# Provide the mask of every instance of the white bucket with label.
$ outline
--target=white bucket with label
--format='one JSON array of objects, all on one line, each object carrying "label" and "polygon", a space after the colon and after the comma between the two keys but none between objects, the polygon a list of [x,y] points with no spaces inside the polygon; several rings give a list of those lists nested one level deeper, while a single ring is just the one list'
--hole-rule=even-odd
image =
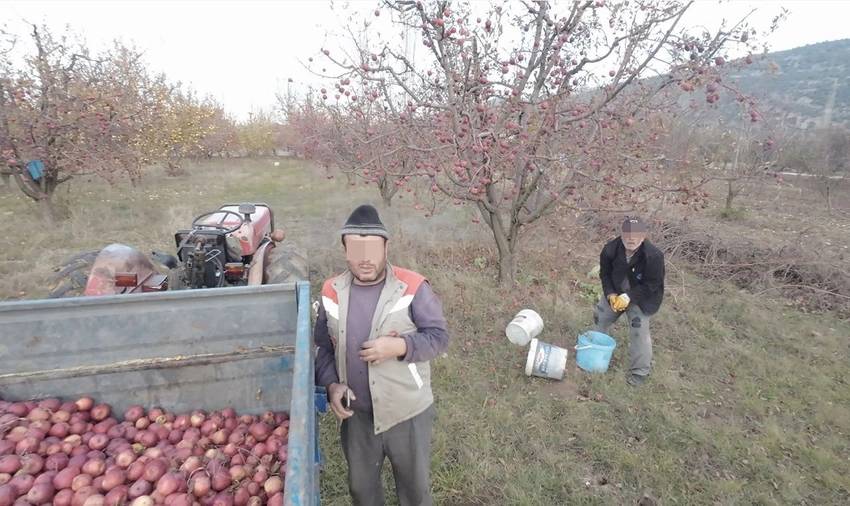
[{"label": "white bucket with label", "polygon": [[529,309],[524,309],[519,312],[507,326],[505,331],[506,335],[511,342],[520,346],[525,346],[533,339],[538,336],[543,329],[543,320],[537,312]]},{"label": "white bucket with label", "polygon": [[527,376],[535,376],[559,380],[563,379],[566,368],[568,353],[567,349],[543,342],[535,338],[531,342],[526,365],[525,372]]}]

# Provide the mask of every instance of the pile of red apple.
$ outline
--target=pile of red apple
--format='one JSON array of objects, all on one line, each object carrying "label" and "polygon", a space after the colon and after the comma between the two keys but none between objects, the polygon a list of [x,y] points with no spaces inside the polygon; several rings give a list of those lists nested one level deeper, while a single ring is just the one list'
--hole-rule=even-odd
[{"label": "pile of red apple", "polygon": [[154,506],[233,506],[282,505],[288,441],[289,421],[287,413],[270,411],[260,415],[240,415],[230,408],[208,413],[200,410],[182,414],[171,413],[159,408],[145,410],[141,405],[128,408],[119,421],[109,405],[84,397],[72,402],[54,398],[22,402],[0,401],[0,506],[48,505],[65,506]]}]

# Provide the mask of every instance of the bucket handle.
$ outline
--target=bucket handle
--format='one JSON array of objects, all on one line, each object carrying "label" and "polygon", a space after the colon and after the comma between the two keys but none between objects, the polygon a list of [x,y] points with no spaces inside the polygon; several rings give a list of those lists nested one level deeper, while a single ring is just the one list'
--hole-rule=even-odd
[{"label": "bucket handle", "polygon": [[610,347],[593,344],[587,344],[589,345],[579,346],[574,346],[574,349],[578,351],[580,350],[593,349],[597,349],[606,350]]}]

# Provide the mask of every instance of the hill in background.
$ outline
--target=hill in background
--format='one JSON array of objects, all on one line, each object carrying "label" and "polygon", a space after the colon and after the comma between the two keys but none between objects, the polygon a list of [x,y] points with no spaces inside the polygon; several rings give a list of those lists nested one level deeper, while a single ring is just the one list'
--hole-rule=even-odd
[{"label": "hill in background", "polygon": [[[761,110],[769,117],[781,120],[784,125],[804,129],[814,128],[822,125],[825,120],[850,128],[850,38],[836,41],[823,42],[765,55],[757,58],[753,64],[731,74],[728,78],[745,93],[757,99]],[[721,100],[723,115],[739,113],[740,109],[731,100]]]}]

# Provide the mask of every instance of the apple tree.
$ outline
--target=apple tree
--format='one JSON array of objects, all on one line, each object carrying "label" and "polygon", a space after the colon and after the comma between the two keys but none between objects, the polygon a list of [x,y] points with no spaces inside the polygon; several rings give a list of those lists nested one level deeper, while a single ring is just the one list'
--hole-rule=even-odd
[{"label": "apple tree", "polygon": [[110,180],[129,175],[135,170],[133,152],[126,143],[132,129],[134,111],[124,107],[128,100],[127,83],[117,81],[111,72],[117,60],[128,56],[133,52],[120,46],[93,56],[84,44],[71,41],[67,36],[54,36],[47,28],[33,25],[29,38],[32,50],[23,57],[23,65],[15,66],[10,58],[0,58],[0,159],[11,171],[16,184],[25,195],[43,204],[48,216],[53,217],[51,198],[60,185],[81,174],[94,174]]},{"label": "apple tree", "polygon": [[[394,187],[423,186],[431,196],[423,212],[430,214],[449,203],[473,206],[491,233],[499,255],[499,279],[508,285],[514,280],[522,232],[548,213],[571,210],[629,212],[661,194],[674,194],[679,202],[690,205],[706,196],[695,188],[688,171],[670,171],[662,146],[671,126],[667,119],[681,109],[681,96],[704,93],[706,107],[731,94],[722,82],[730,64],[728,51],[733,48],[745,54],[755,49],[755,31],[744,21],[712,31],[685,26],[683,19],[693,2],[677,0],[611,2],[584,0],[569,2],[521,1],[488,4],[433,1],[396,0],[383,2],[371,22],[388,24],[390,32],[376,35],[377,29],[368,27],[350,36],[350,43],[341,49],[323,48],[311,61],[315,73],[327,76],[328,84],[317,98],[317,107],[330,126],[317,133],[329,147],[324,164],[351,172],[381,188],[383,177],[391,179]],[[413,33],[420,50],[412,53],[406,43]]]}]

